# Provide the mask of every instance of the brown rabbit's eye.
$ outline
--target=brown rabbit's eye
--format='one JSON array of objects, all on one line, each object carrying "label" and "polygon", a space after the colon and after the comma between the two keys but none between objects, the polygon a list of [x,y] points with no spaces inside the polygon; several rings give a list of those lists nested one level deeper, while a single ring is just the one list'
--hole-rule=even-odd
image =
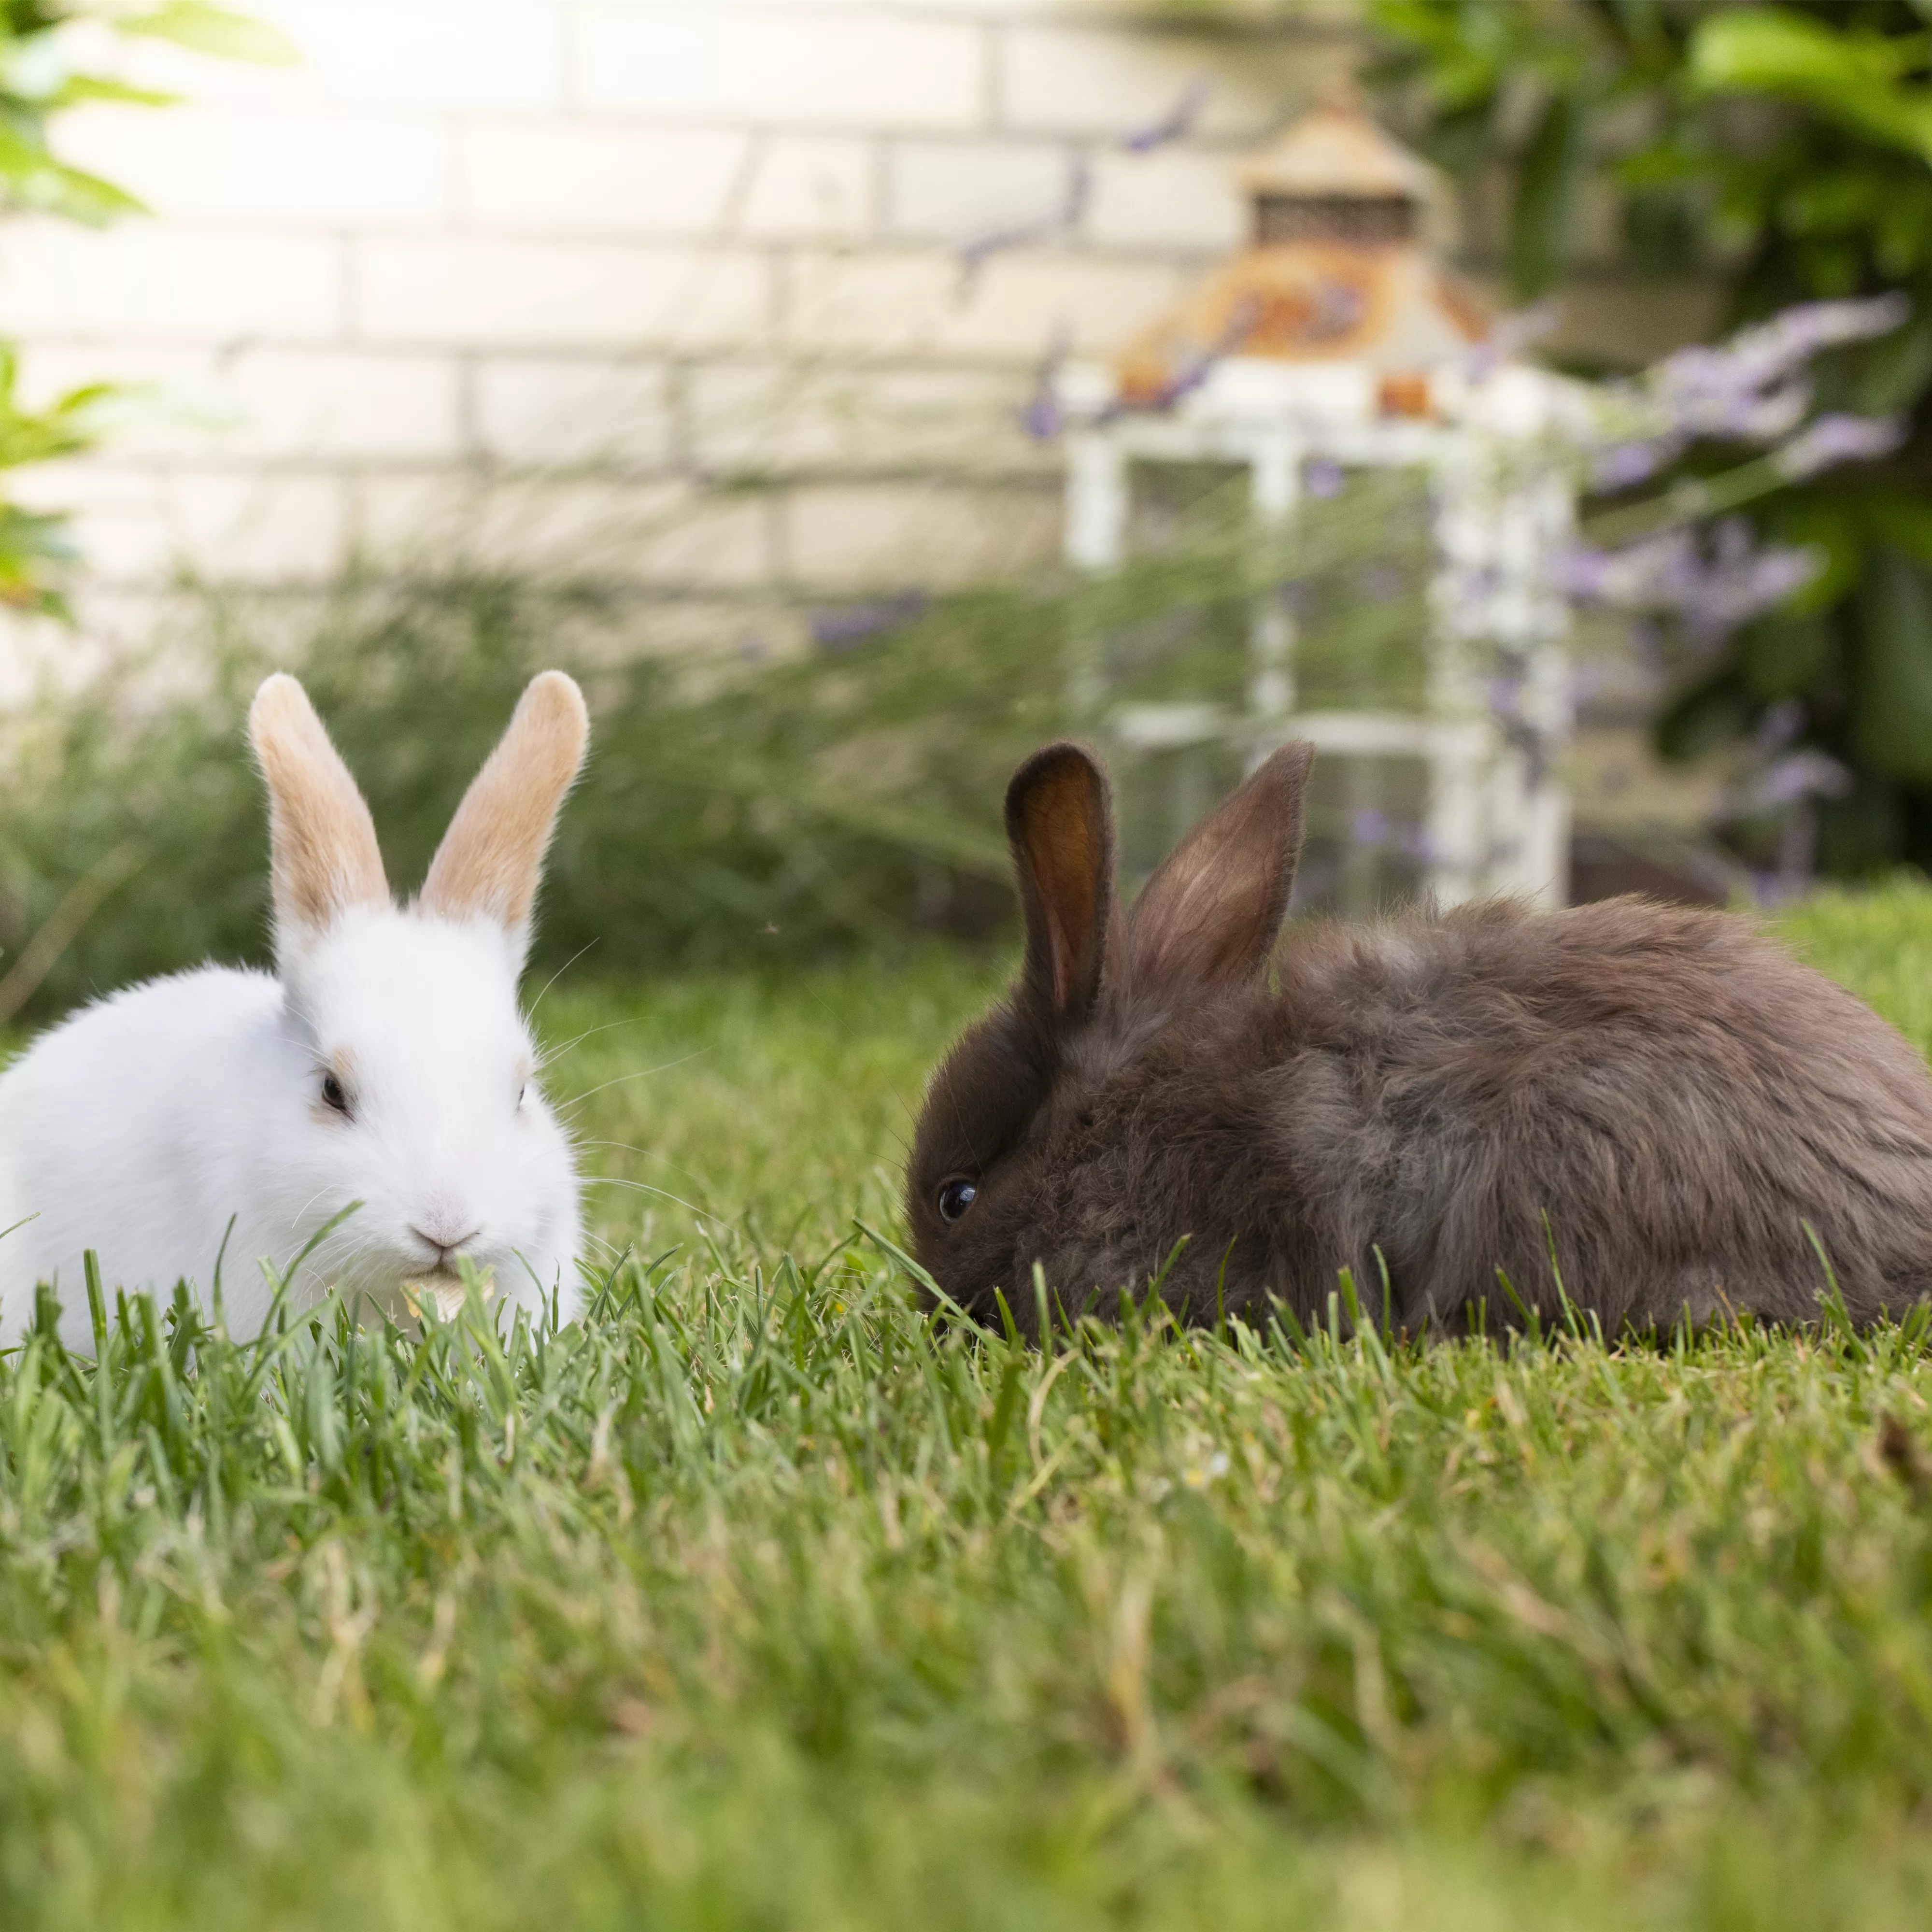
[{"label": "brown rabbit's eye", "polygon": [[321,1088],[321,1096],[324,1103],[333,1110],[346,1117],[350,1111],[348,1098],[340,1080],[335,1074],[330,1072],[324,1076]]},{"label": "brown rabbit's eye", "polygon": [[949,1225],[958,1222],[970,1208],[976,1197],[977,1186],[972,1180],[958,1176],[942,1184],[937,1197],[938,1210],[941,1219]]}]

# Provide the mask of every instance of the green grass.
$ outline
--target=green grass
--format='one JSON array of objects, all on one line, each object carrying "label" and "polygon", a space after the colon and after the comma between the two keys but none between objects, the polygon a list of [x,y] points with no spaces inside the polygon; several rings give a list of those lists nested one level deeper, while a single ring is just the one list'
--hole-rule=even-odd
[{"label": "green grass", "polygon": [[[1932,1358],[1906,1335],[1736,1335],[1654,1351],[1559,1338],[1390,1352],[1372,1338],[1178,1336],[1141,1319],[1035,1357],[928,1330],[852,1218],[890,1228],[897,1154],[926,1066],[992,976],[935,952],[902,968],[552,993],[542,1010],[598,1171],[656,1191],[598,1190],[600,1234],[657,1264],[626,1264],[588,1333],[499,1348],[462,1323],[418,1342],[306,1325],[259,1352],[131,1324],[100,1374],[38,1343],[0,1370],[0,1923],[86,1926],[625,1927],[1918,1927],[1932,1871]],[[1791,936],[1932,1045],[1932,890],[1806,908]]]}]

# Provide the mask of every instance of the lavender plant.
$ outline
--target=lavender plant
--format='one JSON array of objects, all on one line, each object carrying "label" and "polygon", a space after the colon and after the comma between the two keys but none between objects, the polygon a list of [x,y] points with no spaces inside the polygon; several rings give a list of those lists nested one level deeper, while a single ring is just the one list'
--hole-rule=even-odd
[{"label": "lavender plant", "polygon": [[[1596,392],[1598,446],[1588,452],[1589,536],[1562,561],[1563,586],[1577,602],[1620,610],[1642,620],[1639,637],[1677,688],[1664,728],[1668,744],[1743,659],[1825,608],[1834,587],[1832,549],[1799,528],[1780,535],[1779,503],[1845,463],[1868,464],[1897,452],[1910,433],[1903,416],[1820,408],[1819,358],[1833,350],[1891,338],[1910,321],[1911,304],[1895,292],[1870,298],[1799,304],[1716,346],[1689,346],[1635,379],[1603,385]],[[1732,788],[1727,832],[1768,874],[1772,890],[1786,892],[1808,875],[1816,855],[1820,811],[1855,796],[1858,780],[1846,746],[1818,742],[1827,719],[1795,691],[1775,691],[1726,734],[1748,746]]]}]

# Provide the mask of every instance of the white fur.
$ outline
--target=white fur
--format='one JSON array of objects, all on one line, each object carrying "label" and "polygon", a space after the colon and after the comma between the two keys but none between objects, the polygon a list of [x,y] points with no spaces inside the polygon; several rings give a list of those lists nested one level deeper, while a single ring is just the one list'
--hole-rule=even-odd
[{"label": "white fur", "polygon": [[[37,1216],[0,1240],[0,1342],[16,1342],[31,1319],[36,1281],[51,1280],[63,1303],[62,1340],[92,1350],[81,1255],[98,1251],[112,1312],[115,1286],[167,1294],[184,1277],[209,1304],[217,1255],[233,1216],[220,1280],[227,1327],[238,1336],[259,1330],[270,1303],[260,1259],[284,1270],[318,1229],[354,1201],[364,1203],[303,1264],[291,1299],[304,1306],[334,1284],[402,1315],[401,1282],[435,1268],[442,1240],[493,1270],[497,1300],[534,1311],[555,1292],[566,1321],[578,1312],[579,1193],[568,1138],[538,1094],[531,1040],[516,1000],[520,947],[500,924],[372,905],[348,908],[276,976],[212,967],[140,986],[100,1001],[44,1036],[0,1078],[0,1228]],[[336,1055],[349,1070],[350,1117],[332,1112],[321,1100],[322,1078]]]}]

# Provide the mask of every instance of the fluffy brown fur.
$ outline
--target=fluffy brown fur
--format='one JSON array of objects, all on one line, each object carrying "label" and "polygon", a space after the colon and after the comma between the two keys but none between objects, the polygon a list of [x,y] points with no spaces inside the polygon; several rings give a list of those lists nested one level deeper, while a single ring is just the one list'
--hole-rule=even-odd
[{"label": "fluffy brown fur", "polygon": [[[907,1210],[919,1259],[950,1296],[990,1321],[998,1288],[1029,1334],[1036,1328],[1034,1265],[1069,1312],[1109,1310],[1122,1286],[1142,1290],[1185,1240],[1164,1287],[1170,1305],[1197,1322],[1282,1300],[1302,1318],[1319,1315],[1346,1266],[1375,1313],[1410,1331],[1458,1332],[1480,1308],[1493,1325],[1520,1320],[1514,1298],[1553,1319],[1567,1297],[1611,1330],[1743,1313],[1786,1322],[1815,1318],[1826,1276],[1804,1228],[1816,1228],[1854,1319],[1865,1322],[1932,1294],[1932,1076],[1909,1043],[1864,1006],[1732,915],[1622,899],[1543,915],[1504,901],[1360,926],[1298,922],[1276,946],[1298,851],[1310,747],[1278,752],[1171,856],[1124,918],[1114,908],[1112,816],[1105,774],[1078,746],[1041,752],[1015,776],[1006,810],[1028,928],[1027,960],[1010,998],[964,1036],[932,1082],[908,1168]],[[940,1213],[942,1192],[964,1180],[977,1195],[950,1223]]]}]

